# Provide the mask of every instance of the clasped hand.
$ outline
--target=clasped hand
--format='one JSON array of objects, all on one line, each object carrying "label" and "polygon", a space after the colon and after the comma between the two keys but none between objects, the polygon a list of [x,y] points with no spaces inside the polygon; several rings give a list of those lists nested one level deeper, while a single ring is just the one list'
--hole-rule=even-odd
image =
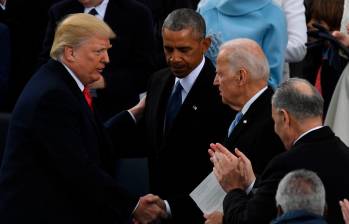
[{"label": "clasped hand", "polygon": [[138,205],[133,214],[133,223],[138,224],[147,224],[154,223],[158,220],[162,219],[167,218],[166,207],[165,203],[164,202],[161,198],[157,196],[152,194],[149,194],[144,196],[139,199]]}]

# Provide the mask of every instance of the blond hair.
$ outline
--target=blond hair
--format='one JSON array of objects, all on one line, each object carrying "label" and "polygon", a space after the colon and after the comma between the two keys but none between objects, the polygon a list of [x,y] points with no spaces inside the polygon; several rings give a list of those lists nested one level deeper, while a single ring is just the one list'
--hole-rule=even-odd
[{"label": "blond hair", "polygon": [[96,36],[104,38],[115,38],[116,36],[112,30],[106,23],[92,15],[88,14],[80,13],[75,13],[67,16],[58,26],[56,30],[52,47],[50,52],[50,56],[57,61],[63,54],[65,46],[73,47],[77,47],[87,40],[91,38]]}]

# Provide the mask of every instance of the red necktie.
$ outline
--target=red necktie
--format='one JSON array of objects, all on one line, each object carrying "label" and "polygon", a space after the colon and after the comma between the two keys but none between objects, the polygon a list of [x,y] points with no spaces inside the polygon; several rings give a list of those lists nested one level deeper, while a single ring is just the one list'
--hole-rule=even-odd
[{"label": "red necktie", "polygon": [[93,111],[92,101],[92,97],[90,93],[90,91],[88,87],[86,87],[82,90],[84,91],[82,92],[89,107],[90,107],[91,111]]}]

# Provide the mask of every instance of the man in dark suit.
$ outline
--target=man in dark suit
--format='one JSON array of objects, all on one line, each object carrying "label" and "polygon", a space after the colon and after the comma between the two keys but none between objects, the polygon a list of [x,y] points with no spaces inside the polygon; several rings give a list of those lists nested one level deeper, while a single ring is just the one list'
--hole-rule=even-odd
[{"label": "man in dark suit", "polygon": [[259,176],[268,163],[275,155],[284,151],[283,145],[280,139],[274,131],[274,124],[271,114],[271,99],[273,92],[272,88],[268,86],[269,69],[267,60],[262,50],[254,40],[244,39],[237,39],[222,46],[217,59],[217,72],[214,84],[218,86],[223,102],[228,105],[234,110],[239,111],[236,117],[232,122],[232,125],[228,131],[228,136],[224,144],[228,148],[233,151],[236,147],[251,159],[255,173]]},{"label": "man in dark suit", "polygon": [[96,117],[88,95],[84,90],[87,85],[100,79],[102,70],[109,61],[107,50],[111,47],[109,39],[116,36],[107,24],[93,16],[86,14],[76,14],[69,17],[59,24],[50,54],[53,59],[41,67],[29,82],[22,93],[15,107],[10,124],[7,142],[0,172],[0,211],[1,223],[118,223],[132,216],[142,223],[149,222],[162,214],[162,210],[154,203],[158,198],[152,195],[141,197],[137,205],[137,199],[129,195],[127,191],[120,188],[117,182],[112,178],[113,166],[113,153],[101,124]]},{"label": "man in dark suit", "polygon": [[47,23],[47,12],[52,3],[52,0],[37,0],[33,2],[20,0],[11,0],[6,2],[6,7],[2,14],[0,8],[0,22],[5,23],[8,27],[10,32],[11,50],[11,68],[9,78],[9,94],[6,99],[6,111],[11,112],[19,96],[25,85],[37,69],[37,62],[45,32],[45,28]]},{"label": "man in dark suit", "polygon": [[[46,32],[40,61],[45,62],[48,58],[57,22],[69,14],[76,13],[92,13],[107,23],[117,35],[116,39],[111,41],[112,47],[109,52],[111,62],[107,67],[103,73],[103,78],[92,86],[98,89],[97,93],[97,97],[94,102],[103,120],[109,118],[118,112],[126,109],[137,103],[139,99],[139,94],[145,91],[148,77],[153,71],[152,55],[154,43],[154,37],[152,25],[152,19],[150,10],[142,4],[134,0],[64,0],[52,6],[49,11],[49,21]],[[89,12],[94,9],[95,13]]]},{"label": "man in dark suit", "polygon": [[[203,223],[202,213],[189,196],[190,192],[210,173],[211,169],[209,160],[206,154],[210,142],[222,141],[232,118],[232,110],[221,102],[218,90],[213,85],[215,69],[210,61],[203,56],[210,44],[210,40],[205,37],[205,22],[199,14],[190,9],[178,9],[169,14],[164,23],[162,31],[165,55],[169,68],[161,70],[151,76],[147,94],[144,116],[143,120],[145,128],[143,132],[149,145],[150,191],[157,194],[162,198],[167,200],[159,202],[167,213],[171,223]],[[179,105],[172,107],[176,97],[179,92]],[[125,113],[129,120],[133,122],[129,115]]]},{"label": "man in dark suit", "polygon": [[326,198],[328,210],[327,219],[329,223],[343,223],[338,201],[349,196],[349,182],[346,174],[343,170],[349,170],[349,149],[339,138],[334,135],[330,128],[322,126],[323,100],[321,96],[313,86],[305,80],[293,78],[283,83],[276,91],[272,99],[272,115],[275,122],[275,131],[279,135],[287,150],[288,151],[274,158],[268,165],[261,176],[261,180],[254,194],[247,195],[245,189],[253,180],[253,172],[249,160],[241,152],[238,159],[221,145],[212,145],[212,149],[217,152],[210,151],[215,168],[217,177],[222,187],[227,193],[223,202],[224,214],[223,223],[268,223],[276,217],[275,200],[275,195],[278,183],[286,173],[298,169],[306,169],[316,172],[321,179],[326,189]]},{"label": "man in dark suit", "polygon": [[4,24],[0,22],[0,50],[1,48],[0,55],[0,112],[4,110],[5,106],[6,97],[8,88],[8,82],[10,71],[10,58],[11,52],[10,43],[10,35],[8,27]]}]

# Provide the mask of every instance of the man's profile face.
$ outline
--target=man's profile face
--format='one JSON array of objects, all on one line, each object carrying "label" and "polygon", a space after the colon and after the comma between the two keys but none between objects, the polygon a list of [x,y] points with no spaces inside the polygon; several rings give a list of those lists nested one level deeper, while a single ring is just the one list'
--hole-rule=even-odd
[{"label": "man's profile face", "polygon": [[240,110],[243,105],[240,101],[242,93],[239,87],[239,78],[238,71],[233,71],[228,59],[227,58],[227,53],[224,51],[219,53],[217,58],[216,73],[215,79],[213,84],[218,87],[220,95],[221,95],[223,103],[228,105],[235,110]]},{"label": "man's profile face", "polygon": [[73,61],[71,65],[71,68],[78,77],[83,84],[86,85],[90,84],[96,81],[101,78],[101,74],[107,63],[109,63],[109,57],[107,51],[111,46],[108,38],[96,37],[92,37],[82,43],[79,47],[73,48]]},{"label": "man's profile face", "polygon": [[191,71],[197,67],[202,60],[204,54],[207,50],[210,43],[208,39],[203,38],[199,38],[198,36],[192,28],[188,28],[177,31],[173,31],[169,29],[165,28],[162,33],[163,39],[163,43],[164,51],[167,63],[175,76],[179,78],[183,78],[187,76]]}]

